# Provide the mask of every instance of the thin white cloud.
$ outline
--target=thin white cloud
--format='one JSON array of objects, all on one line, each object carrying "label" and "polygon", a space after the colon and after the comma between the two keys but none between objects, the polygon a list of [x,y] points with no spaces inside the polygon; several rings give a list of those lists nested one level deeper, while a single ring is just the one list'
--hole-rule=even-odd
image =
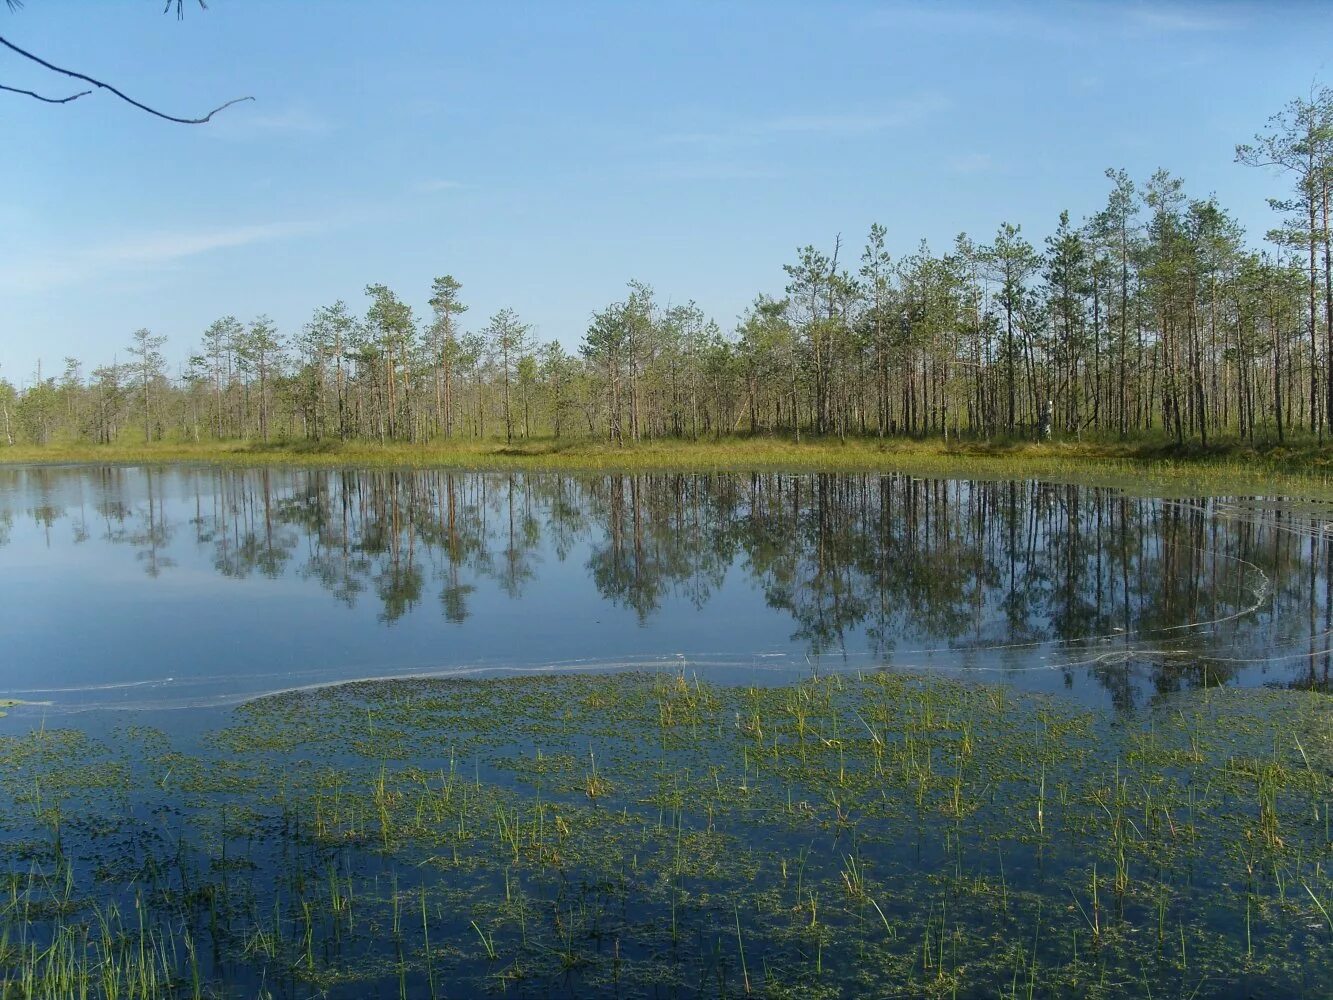
[{"label": "thin white cloud", "polygon": [[319,224],[304,222],[278,222],[272,223],[183,231],[159,231],[147,232],[57,255],[29,257],[0,263],[0,289],[12,293],[42,291],[81,283],[111,274],[169,267],[188,259],[214,251],[274,241],[308,234],[322,228]]},{"label": "thin white cloud", "polygon": [[661,141],[673,145],[721,145],[763,142],[794,135],[862,136],[907,126],[947,111],[952,107],[952,102],[940,94],[923,94],[897,100],[878,108],[853,111],[796,113],[734,122],[709,130],[669,133]]},{"label": "thin white cloud", "polygon": [[240,105],[238,109],[230,109],[227,115],[221,115],[211,123],[207,134],[222,139],[240,140],[280,136],[297,137],[319,137],[335,132],[336,126],[332,120],[306,107],[294,106],[267,110],[261,106]]},{"label": "thin white cloud", "polygon": [[974,174],[983,172],[992,168],[994,164],[993,158],[989,153],[973,152],[971,153],[959,154],[948,157],[945,163],[946,168],[953,173],[966,174]]},{"label": "thin white cloud", "polygon": [[1108,2],[1104,0],[1075,0],[1057,5],[990,2],[967,5],[952,3],[901,3],[874,10],[863,21],[869,27],[894,31],[927,30],[945,34],[970,33],[1006,37],[1016,37],[1047,44],[1087,44],[1090,34],[1110,32],[1123,36],[1217,33],[1241,28],[1261,8],[1245,3],[1164,3],[1152,0],[1136,3]]},{"label": "thin white cloud", "polygon": [[166,263],[218,249],[231,248],[309,233],[314,227],[308,223],[270,223],[192,232],[170,232],[145,234],[112,244],[103,248],[100,255],[111,262],[151,264]]},{"label": "thin white cloud", "polygon": [[1134,6],[1126,12],[1128,23],[1132,26],[1138,26],[1155,33],[1207,33],[1229,31],[1242,26],[1242,20],[1232,15],[1218,15],[1216,7],[1210,8],[1162,5]]},{"label": "thin white cloud", "polygon": [[460,189],[466,186],[462,182],[454,180],[438,178],[436,179],[428,179],[420,181],[414,185],[414,190],[419,193],[433,193]]},{"label": "thin white cloud", "polygon": [[951,102],[938,95],[925,95],[898,102],[891,108],[875,112],[794,115],[774,119],[762,127],[761,131],[768,133],[811,133],[841,135],[865,134],[903,127],[948,110]]},{"label": "thin white cloud", "polygon": [[723,163],[707,163],[673,162],[662,164],[655,169],[656,176],[665,180],[724,181],[766,180],[782,176],[781,172],[770,167],[754,167],[743,164]]},{"label": "thin white cloud", "polygon": [[896,4],[874,10],[863,19],[867,27],[901,34],[922,30],[949,35],[968,33],[1007,37],[1017,36],[1050,44],[1068,44],[1080,41],[1080,34],[1067,25],[1061,23],[1047,11],[1043,15],[1026,8],[996,2],[985,6],[942,3],[916,3]]}]

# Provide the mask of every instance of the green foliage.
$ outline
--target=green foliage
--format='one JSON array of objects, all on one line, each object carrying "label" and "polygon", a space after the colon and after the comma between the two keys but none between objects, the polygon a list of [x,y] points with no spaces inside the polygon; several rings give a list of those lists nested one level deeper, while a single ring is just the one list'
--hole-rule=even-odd
[{"label": "green foliage", "polygon": [[428,319],[419,323],[409,302],[384,284],[368,284],[364,319],[340,302],[321,308],[299,332],[287,338],[262,315],[247,325],[228,315],[211,324],[181,378],[168,379],[161,338],[140,330],[120,378],[84,380],[76,363],[59,382],[60,405],[53,407],[41,379],[30,381],[3,410],[11,435],[29,441],[116,441],[129,417],[119,387],[134,385],[145,439],[355,439],[417,443],[503,434],[509,444],[539,436],[599,438],[620,445],[667,438],[703,439],[741,432],[815,436],[933,437],[993,441],[1051,435],[1060,440],[1173,438],[1179,448],[1234,437],[1261,448],[1307,433],[1321,441],[1333,417],[1333,238],[1327,215],[1333,183],[1333,90],[1288,105],[1255,143],[1237,148],[1241,162],[1281,170],[1293,183],[1293,197],[1273,201],[1283,218],[1267,256],[1247,247],[1242,229],[1215,199],[1190,197],[1182,179],[1159,169],[1139,188],[1124,170],[1108,170],[1106,205],[1081,224],[1063,211],[1039,250],[1016,223],[1004,222],[986,246],[961,233],[944,254],[925,245],[893,255],[888,227],[874,223],[856,262],[849,266],[840,236],[830,250],[807,243],[786,266],[783,297],[762,295],[726,330],[692,301],[660,301],[652,286],[632,280],[620,298],[594,311],[577,350],[537,344],[512,309],[500,308],[478,329],[466,330],[462,285],[451,273],[433,279]]}]

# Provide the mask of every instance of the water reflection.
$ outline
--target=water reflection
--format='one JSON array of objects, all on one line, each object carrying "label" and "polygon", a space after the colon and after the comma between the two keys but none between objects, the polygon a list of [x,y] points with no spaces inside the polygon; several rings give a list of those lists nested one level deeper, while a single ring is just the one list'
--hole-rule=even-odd
[{"label": "water reflection", "polygon": [[[926,480],[897,475],[572,475],[280,469],[33,467],[0,470],[0,582],[13,660],[0,685],[16,689],[55,673],[74,686],[186,674],[196,681],[245,676],[324,670],[319,679],[484,662],[613,661],[632,657],[777,658],[804,666],[921,665],[998,672],[1039,688],[1089,678],[1120,708],[1180,687],[1231,681],[1329,687],[1333,560],[1326,512],[1316,505],[1238,498],[1173,501],[1133,498],[1114,490],[1038,483]],[[88,643],[53,634],[53,604]],[[142,575],[131,581],[124,571],[130,554]]]}]

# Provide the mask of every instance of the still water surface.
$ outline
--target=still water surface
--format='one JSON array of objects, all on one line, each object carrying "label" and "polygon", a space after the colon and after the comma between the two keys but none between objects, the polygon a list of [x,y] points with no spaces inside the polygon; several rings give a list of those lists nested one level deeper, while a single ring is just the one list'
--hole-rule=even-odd
[{"label": "still water surface", "polygon": [[596,475],[328,470],[37,466],[0,469],[0,696],[49,703],[51,710],[228,704],[267,692],[358,678],[425,674],[473,676],[519,671],[686,667],[717,679],[779,682],[819,671],[926,667],[1039,690],[1068,691],[1083,702],[1133,709],[1166,692],[1207,684],[1324,687],[1329,683],[1333,511],[1325,505],[1258,497],[1144,499],[1112,489],[1030,482],[934,480],[897,475]]}]

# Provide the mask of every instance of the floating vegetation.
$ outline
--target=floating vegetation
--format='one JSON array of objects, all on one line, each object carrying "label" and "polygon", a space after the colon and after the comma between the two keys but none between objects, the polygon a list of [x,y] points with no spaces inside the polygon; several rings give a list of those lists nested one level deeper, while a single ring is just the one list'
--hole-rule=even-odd
[{"label": "floating vegetation", "polygon": [[0,894],[0,996],[151,997],[561,995],[743,996],[1325,996],[1333,965],[1333,701],[1317,692],[1214,689],[1170,695],[1143,713],[1118,717],[1010,689],[893,672],[806,679],[787,686],[727,688],[684,673],[362,683],[270,697],[235,709],[232,722],[187,751],[142,726],[101,741],[71,730],[41,729],[0,739],[4,881]]}]

